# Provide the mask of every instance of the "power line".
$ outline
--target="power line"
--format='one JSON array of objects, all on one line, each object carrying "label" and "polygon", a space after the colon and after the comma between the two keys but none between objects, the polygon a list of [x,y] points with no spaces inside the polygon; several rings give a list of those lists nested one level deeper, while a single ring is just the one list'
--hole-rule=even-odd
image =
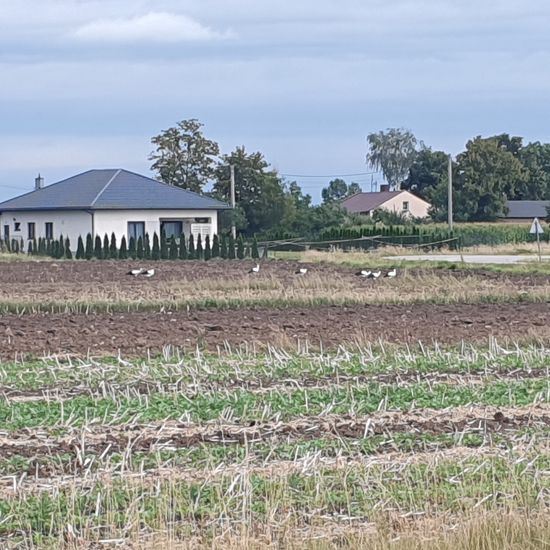
[{"label": "power line", "polygon": [[377,171],[375,172],[354,173],[350,174],[341,174],[319,175],[315,175],[293,174],[287,174],[281,173],[280,175],[284,177],[310,178],[324,178],[345,177],[349,177],[362,176],[378,174],[381,173]]}]

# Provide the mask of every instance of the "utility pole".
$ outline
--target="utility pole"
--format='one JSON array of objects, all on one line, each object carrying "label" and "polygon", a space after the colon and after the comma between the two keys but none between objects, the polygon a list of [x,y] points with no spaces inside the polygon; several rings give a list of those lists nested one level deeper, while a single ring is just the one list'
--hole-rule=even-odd
[{"label": "utility pole", "polygon": [[235,207],[235,166],[230,164],[230,181],[231,193],[230,191],[231,197],[231,206],[233,210],[232,223],[231,230],[233,238],[236,239],[236,228],[234,219],[235,213],[234,211]]},{"label": "utility pole", "polygon": [[452,185],[452,157],[449,153],[448,160],[448,226],[449,232],[453,232],[453,208]]}]

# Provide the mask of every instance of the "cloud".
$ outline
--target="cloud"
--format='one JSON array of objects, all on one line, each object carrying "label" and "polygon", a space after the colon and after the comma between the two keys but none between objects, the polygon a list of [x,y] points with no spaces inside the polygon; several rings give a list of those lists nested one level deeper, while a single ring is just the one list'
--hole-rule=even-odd
[{"label": "cloud", "polygon": [[219,32],[203,25],[189,16],[164,12],[151,12],[147,14],[130,18],[107,19],[95,20],[80,27],[72,33],[75,38],[85,41],[94,42],[128,43],[135,42],[185,42],[214,40],[232,37],[231,31]]}]

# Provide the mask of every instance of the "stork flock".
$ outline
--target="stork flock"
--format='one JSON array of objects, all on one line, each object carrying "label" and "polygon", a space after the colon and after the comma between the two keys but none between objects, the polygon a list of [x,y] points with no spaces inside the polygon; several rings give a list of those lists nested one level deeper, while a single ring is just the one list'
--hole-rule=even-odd
[{"label": "stork flock", "polygon": [[392,269],[387,271],[383,274],[381,269],[375,270],[361,270],[354,275],[362,278],[373,279],[377,279],[381,277],[390,278],[394,278],[397,276],[397,272],[396,267]]},{"label": "stork flock", "polygon": [[[376,270],[369,270],[363,269],[354,274],[357,276],[368,279],[377,279],[381,277],[388,278],[395,278],[397,275],[397,271],[395,267],[394,269],[389,270],[384,273],[380,269]],[[127,274],[136,277],[144,277],[149,278],[155,275],[155,268],[147,269],[139,268],[130,270]],[[294,274],[302,276],[308,274],[308,268],[302,267],[295,271]],[[260,264],[257,264],[248,271],[249,274],[256,274],[260,272]]]}]

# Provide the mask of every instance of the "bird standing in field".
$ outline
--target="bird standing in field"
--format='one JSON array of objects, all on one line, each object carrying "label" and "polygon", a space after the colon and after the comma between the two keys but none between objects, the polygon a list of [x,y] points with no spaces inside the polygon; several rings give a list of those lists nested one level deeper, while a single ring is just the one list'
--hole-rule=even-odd
[{"label": "bird standing in field", "polygon": [[371,277],[375,279],[378,279],[380,277],[381,273],[381,271],[380,270],[372,272]]},{"label": "bird standing in field", "polygon": [[145,271],[141,268],[137,269],[133,269],[128,272],[127,271],[127,275],[131,275],[135,277],[136,277],[143,273]]},{"label": "bird standing in field", "polygon": [[296,271],[295,270],[295,274],[305,275],[308,271],[308,269],[306,268],[301,268]]},{"label": "bird standing in field", "polygon": [[372,272],[371,270],[362,270],[360,271],[355,273],[355,275],[361,277],[368,278],[371,276]]},{"label": "bird standing in field", "polygon": [[260,265],[258,264],[257,264],[249,270],[248,273],[259,273],[260,269]]},{"label": "bird standing in field", "polygon": [[155,274],[155,270],[154,268],[146,270],[143,274],[144,276],[149,278],[154,276]]},{"label": "bird standing in field", "polygon": [[395,278],[397,274],[397,272],[396,268],[393,268],[393,269],[387,272],[385,276],[385,277],[390,278]]}]

